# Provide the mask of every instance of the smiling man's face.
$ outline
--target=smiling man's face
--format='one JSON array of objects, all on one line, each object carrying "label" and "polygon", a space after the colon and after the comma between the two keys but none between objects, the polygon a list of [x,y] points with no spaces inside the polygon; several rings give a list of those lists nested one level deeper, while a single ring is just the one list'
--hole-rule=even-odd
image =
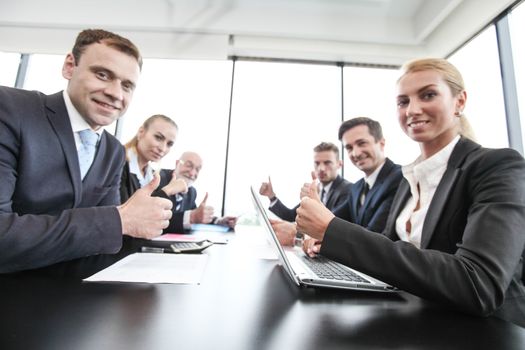
[{"label": "smiling man's face", "polygon": [[96,43],[87,46],[77,62],[71,53],[66,56],[62,71],[64,78],[69,79],[67,90],[73,105],[90,126],[94,129],[110,124],[124,114],[130,102],[140,74],[140,66],[134,57],[102,43]]}]

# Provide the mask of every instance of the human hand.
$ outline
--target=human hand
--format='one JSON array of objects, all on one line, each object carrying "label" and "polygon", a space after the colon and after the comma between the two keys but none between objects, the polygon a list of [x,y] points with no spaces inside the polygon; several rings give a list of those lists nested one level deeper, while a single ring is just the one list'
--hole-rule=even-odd
[{"label": "human hand", "polygon": [[318,190],[318,186],[317,176],[315,171],[311,171],[312,182],[308,183],[305,183],[302,187],[300,193],[300,197],[301,199],[306,196],[311,196],[313,195],[312,191],[314,191],[317,195],[319,198]]},{"label": "human hand", "polygon": [[191,209],[190,218],[190,222],[193,223],[202,223],[207,224],[213,221],[213,216],[214,210],[212,206],[207,206],[206,203],[208,197],[208,193],[206,191],[206,194],[204,198],[197,208],[192,210]]},{"label": "human hand", "polygon": [[296,223],[297,230],[321,241],[323,240],[324,234],[329,223],[334,218],[334,214],[323,205],[319,198],[316,188],[315,182],[312,182],[308,191],[308,195],[302,198],[299,208],[297,210]]},{"label": "human hand", "polygon": [[216,224],[229,227],[233,229],[235,228],[236,223],[238,219],[238,217],[230,216],[225,216],[217,220]]},{"label": "human hand", "polygon": [[295,223],[285,221],[270,219],[271,224],[273,229],[274,230],[281,245],[286,246],[293,246],[295,242],[295,239],[297,231]]},{"label": "human hand", "polygon": [[322,242],[316,239],[309,237],[303,241],[303,251],[308,255],[311,257],[316,257],[320,250]]},{"label": "human hand", "polygon": [[142,188],[138,190],[123,204],[117,207],[121,220],[123,234],[138,238],[151,239],[162,234],[162,230],[169,226],[169,220],[172,215],[172,203],[170,200],[158,197],[151,197],[151,193],[157,188],[160,182],[160,177],[157,172],[152,181]]},{"label": "human hand", "polygon": [[166,194],[170,196],[174,195],[178,193],[187,193],[188,189],[188,187],[187,182],[183,179],[177,179],[175,170],[172,173],[172,177],[169,183],[161,189],[166,193]]},{"label": "human hand", "polygon": [[273,188],[270,177],[268,177],[268,182],[263,182],[259,190],[259,194],[263,195],[271,199],[277,196],[274,194]]}]

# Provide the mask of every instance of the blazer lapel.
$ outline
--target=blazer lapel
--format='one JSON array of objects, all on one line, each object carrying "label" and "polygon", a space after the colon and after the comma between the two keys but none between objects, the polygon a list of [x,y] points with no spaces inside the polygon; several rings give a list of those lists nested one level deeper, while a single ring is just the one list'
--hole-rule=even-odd
[{"label": "blazer lapel", "polygon": [[425,249],[428,245],[435,231],[436,226],[441,217],[446,201],[449,196],[451,189],[455,181],[461,170],[447,168],[435,192],[427,212],[423,226],[420,247],[421,249]]},{"label": "blazer lapel", "polygon": [[359,222],[359,216],[360,218],[358,204],[360,199],[360,195],[362,191],[364,184],[365,183],[363,178],[362,178],[351,187],[351,189],[352,197],[351,195],[352,202],[350,203],[353,214],[355,212],[354,219],[358,224]]},{"label": "blazer lapel", "polygon": [[93,172],[96,172],[96,169],[100,169],[104,164],[104,157],[102,156],[106,154],[107,142],[107,138],[108,136],[106,130],[101,133],[99,144],[98,144],[94,159],[90,169],[87,174],[86,178],[84,180],[88,178],[90,173],[92,172],[91,169],[93,169]]},{"label": "blazer lapel", "polygon": [[342,178],[338,175],[334,180],[330,189],[330,190],[327,195],[328,195],[328,197],[326,203],[326,207],[331,208],[333,207],[333,199],[338,187],[342,181]]},{"label": "blazer lapel", "polygon": [[[358,223],[361,225],[365,211],[375,195],[381,190],[382,184],[389,173],[394,163],[387,158],[386,158],[383,166],[381,169],[373,186],[369,191],[366,197],[364,202],[359,211],[357,211]],[[357,195],[357,200],[360,200],[360,197],[364,187],[365,183],[364,179],[359,189],[359,193]],[[356,209],[357,207],[357,201],[356,202]]]},{"label": "blazer lapel", "polygon": [[388,217],[387,222],[385,226],[384,232],[390,239],[395,240],[399,239],[396,233],[395,224],[397,218],[404,207],[408,199],[411,195],[410,191],[410,187],[407,181],[403,178],[400,184],[393,201]]},{"label": "blazer lapel", "polygon": [[444,210],[446,202],[450,195],[451,190],[461,172],[461,167],[467,155],[473,150],[480,147],[479,145],[465,138],[461,138],[458,142],[453,151],[448,162],[446,170],[435,192],[427,212],[423,226],[421,241],[421,249],[427,248],[433,235]]},{"label": "blazer lapel", "polygon": [[73,132],[63,97],[62,92],[59,92],[52,95],[46,96],[46,100],[47,116],[49,121],[53,128],[60,143],[65,157],[74,191],[74,206],[76,206],[80,203],[82,190],[79,163]]}]

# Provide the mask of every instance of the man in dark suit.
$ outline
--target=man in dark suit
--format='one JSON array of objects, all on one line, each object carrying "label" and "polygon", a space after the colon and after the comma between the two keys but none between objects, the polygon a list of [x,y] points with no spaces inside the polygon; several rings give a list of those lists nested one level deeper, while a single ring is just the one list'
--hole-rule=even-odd
[{"label": "man in dark suit", "polygon": [[[350,161],[366,175],[353,185],[343,204],[331,210],[337,217],[364,227],[375,232],[383,232],[392,202],[402,177],[401,167],[385,157],[384,150],[385,142],[381,126],[377,121],[364,117],[358,117],[343,122],[339,129],[338,136],[348,153]],[[282,222],[271,222],[281,243],[285,245],[293,245],[293,237],[296,232],[296,227]],[[316,244],[315,240],[311,239],[311,244]]]},{"label": "man in dark suit", "polygon": [[[348,196],[352,184],[337,174],[342,164],[339,155],[339,148],[333,143],[322,142],[314,148],[314,177],[319,180],[320,185],[319,192],[323,202],[328,209],[333,210],[344,202]],[[259,191],[260,194],[266,196],[270,199],[270,210],[279,217],[285,221],[294,222],[298,205],[293,208],[286,207],[277,197],[273,190],[270,178],[268,182],[263,182]]]},{"label": "man in dark suit", "polygon": [[365,174],[365,177],[356,182],[352,187],[351,192],[344,204],[332,211],[337,217],[357,224],[375,232],[383,232],[392,202],[402,177],[401,167],[385,157],[384,150],[385,142],[381,126],[378,122],[366,117],[358,117],[346,121],[341,124],[338,135],[348,153],[350,161]]},{"label": "man in dark suit", "polygon": [[419,247],[400,238],[396,224],[407,202],[412,197],[409,182],[405,180],[401,182],[393,203],[383,234],[374,234],[363,228],[333,216],[331,212],[323,209],[318,199],[303,201],[299,210],[304,209],[296,224],[310,234],[323,242],[322,246],[306,247],[309,254],[319,253],[323,255],[418,296],[476,315],[495,315],[525,327],[525,288],[521,280],[523,268],[521,258],[525,241],[523,230],[525,223],[525,163],[522,156],[510,149],[487,149],[463,136],[454,147],[425,217]]},{"label": "man in dark suit", "polygon": [[[152,198],[150,194],[158,184],[158,178],[120,206],[119,185],[121,170],[124,163],[124,151],[120,142],[101,128],[112,123],[126,111],[138,79],[142,62],[138,49],[127,39],[103,30],[85,30],[79,34],[72,51],[65,58],[62,73],[69,83],[65,91],[48,96],[38,92],[0,87],[0,251],[0,273],[32,269],[87,256],[116,253],[121,248],[124,234],[137,237],[150,238],[160,234],[171,216],[171,202],[161,198]],[[94,141],[84,142],[86,133]]]},{"label": "man in dark suit", "polygon": [[[193,184],[197,179],[202,167],[202,159],[199,154],[195,152],[188,151],[183,153],[176,162],[176,166],[174,170],[168,169],[162,169],[160,173],[161,179],[159,190],[155,191],[154,194],[171,200],[173,204],[172,210],[173,215],[169,225],[163,232],[183,232],[191,228],[191,224],[203,223],[206,224],[216,224],[226,226],[232,229],[236,226],[237,217],[227,216],[221,218],[213,216],[214,208],[206,204],[208,195],[207,193],[201,202],[198,207],[196,203],[197,192]],[[187,191],[180,192],[180,182],[181,179],[187,184]]]}]

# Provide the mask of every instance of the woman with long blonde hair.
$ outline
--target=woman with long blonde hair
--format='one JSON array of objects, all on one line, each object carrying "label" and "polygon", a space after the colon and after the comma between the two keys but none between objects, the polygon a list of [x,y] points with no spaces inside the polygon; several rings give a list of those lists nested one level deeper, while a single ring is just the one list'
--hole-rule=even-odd
[{"label": "woman with long blonde hair", "polygon": [[[121,202],[123,203],[139,189],[151,181],[154,175],[154,168],[153,164],[158,162],[170,151],[174,144],[178,131],[178,125],[170,118],[161,114],[156,114],[145,120],[138,130],[136,135],[129,141],[125,144],[126,154],[126,162],[122,173],[121,182]],[[184,180],[176,181],[170,182],[171,187],[164,190],[170,194],[173,194],[187,190]]]}]

